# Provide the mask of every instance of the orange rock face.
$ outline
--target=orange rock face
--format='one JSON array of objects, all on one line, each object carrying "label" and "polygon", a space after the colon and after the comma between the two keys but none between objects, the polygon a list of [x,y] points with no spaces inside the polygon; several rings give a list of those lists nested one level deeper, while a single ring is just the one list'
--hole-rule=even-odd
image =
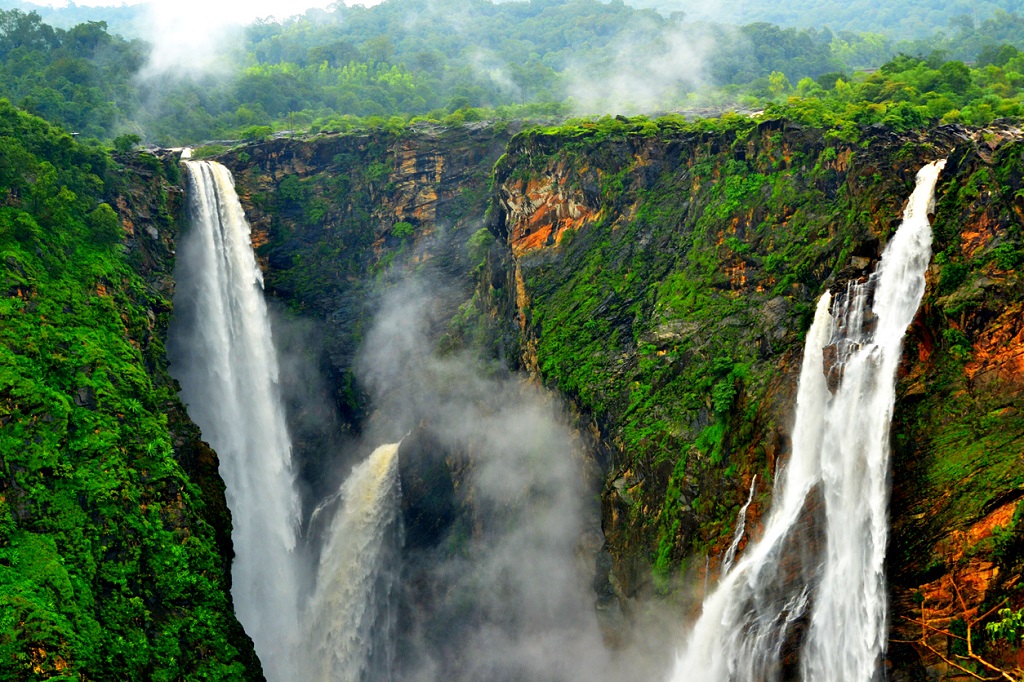
[{"label": "orange rock face", "polygon": [[996,235],[1002,230],[997,218],[986,212],[973,221],[966,225],[961,233],[961,249],[965,257],[973,258],[985,249]]},{"label": "orange rock face", "polygon": [[411,141],[406,141],[396,152],[396,169],[390,178],[395,187],[395,191],[388,201],[392,206],[397,220],[413,220],[419,223],[433,223],[436,219],[439,196],[437,190],[442,181],[446,166],[446,158],[438,152],[425,153],[417,149]]},{"label": "orange rock face", "polygon": [[968,377],[977,382],[1004,381],[1008,383],[1018,381],[1024,376],[1024,305],[1018,303],[1007,307],[997,322],[988,326],[975,344],[972,358],[964,369]]},{"label": "orange rock face", "polygon": [[954,531],[936,547],[937,554],[943,557],[947,566],[954,568],[932,581],[920,586],[915,590],[904,590],[897,594],[896,612],[900,620],[892,625],[899,641],[911,642],[927,667],[937,673],[957,672],[928,648],[947,654],[950,640],[949,631],[955,620],[971,625],[972,640],[979,643],[984,637],[984,625],[991,613],[981,609],[1000,576],[1000,570],[994,562],[970,554],[979,543],[992,537],[996,528],[1009,528],[1019,501],[1014,501],[1003,505],[964,531]]},{"label": "orange rock face", "polygon": [[560,165],[554,172],[541,177],[515,183],[509,187],[505,200],[508,210],[508,223],[513,253],[518,256],[558,243],[567,230],[578,230],[599,218],[596,211],[588,206],[581,190],[568,187],[569,173]]}]

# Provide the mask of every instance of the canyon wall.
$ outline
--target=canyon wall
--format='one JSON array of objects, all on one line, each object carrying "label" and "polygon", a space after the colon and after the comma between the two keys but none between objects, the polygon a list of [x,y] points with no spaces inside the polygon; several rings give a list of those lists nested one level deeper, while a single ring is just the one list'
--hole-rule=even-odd
[{"label": "canyon wall", "polygon": [[[916,679],[924,666],[947,667],[936,652],[947,653],[947,629],[982,637],[979,618],[1006,598],[1019,609],[1024,457],[1020,317],[1022,247],[1021,136],[1012,126],[977,132],[949,126],[914,136],[869,128],[854,142],[780,120],[704,134],[603,136],[585,126],[556,135],[520,135],[496,169],[494,231],[507,241],[511,254],[505,312],[519,325],[521,364],[578,405],[608,472],[602,496],[604,529],[613,563],[609,586],[626,605],[662,592],[692,609],[709,574],[713,580],[754,476],[759,482],[747,518],[755,520],[769,508],[772,478],[786,459],[800,349],[817,296],[868,273],[899,220],[917,170],[925,161],[950,156],[938,190],[934,252],[926,299],[905,348],[894,427],[892,528],[888,563],[892,609],[891,664],[904,679]],[[1019,654],[998,650],[1008,668]]]},{"label": "canyon wall", "polygon": [[[899,134],[876,126],[853,138],[784,121],[757,122],[737,118],[705,126],[588,123],[516,135],[484,125],[454,130],[426,128],[398,137],[373,134],[263,143],[227,154],[250,212],[271,290],[297,311],[325,320],[325,346],[338,404],[349,428],[358,432],[372,410],[351,374],[351,360],[381,290],[416,271],[445,278],[430,337],[447,351],[470,346],[530,375],[568,401],[574,426],[588,445],[601,499],[605,548],[597,555],[595,583],[601,606],[626,615],[607,620],[609,640],[624,641],[648,599],[672,600],[682,612],[696,612],[707,578],[714,579],[753,478],[759,480],[748,515],[753,534],[771,499],[771,482],[786,458],[800,348],[818,296],[867,274],[898,222],[919,166],[937,157],[951,158],[938,189],[933,263],[924,305],[906,343],[895,419],[890,579],[894,670],[909,680],[945,664],[929,647],[946,654],[945,629],[963,630],[1001,601],[1020,607],[1022,456],[1020,348],[1022,221],[1020,132],[1007,125],[982,131],[949,126],[918,134]],[[423,503],[458,488],[459,466],[450,456],[441,477],[405,475]],[[454,509],[446,503],[437,518],[407,502],[407,512],[441,538]],[[1011,662],[1015,652],[998,650],[991,654]]]}]

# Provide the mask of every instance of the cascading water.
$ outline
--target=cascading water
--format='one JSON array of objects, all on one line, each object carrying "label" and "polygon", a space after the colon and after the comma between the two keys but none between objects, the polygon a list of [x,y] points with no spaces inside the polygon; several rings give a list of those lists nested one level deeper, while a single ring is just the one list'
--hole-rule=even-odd
[{"label": "cascading water", "polygon": [[400,538],[398,526],[398,443],[380,446],[348,476],[338,494],[341,506],[332,520],[319,564],[316,587],[310,606],[306,637],[309,649],[306,679],[336,682],[356,682],[363,680],[386,682],[392,679],[393,652],[389,650],[393,639],[394,615],[391,611],[391,595],[396,578],[392,567]]},{"label": "cascading water", "polygon": [[723,575],[727,574],[732,566],[740,543],[745,533],[745,527],[746,515],[756,491],[757,476],[755,474],[752,478],[747,500],[740,510],[738,517],[733,539],[723,559],[722,572]]},{"label": "cascading water", "polygon": [[291,447],[277,383],[278,368],[262,286],[263,280],[251,247],[250,232],[229,171],[217,163],[190,160],[185,165],[189,187],[188,202],[190,229],[181,241],[176,265],[175,320],[170,331],[169,348],[172,375],[179,381],[190,417],[199,425],[206,440],[217,451],[233,525],[232,538],[236,556],[232,568],[232,594],[239,619],[252,639],[268,680],[294,680],[293,656],[298,634],[298,572],[295,551],[299,504],[291,464]]},{"label": "cascading water", "polygon": [[881,661],[885,651],[887,609],[883,565],[887,534],[889,430],[895,396],[895,380],[903,337],[920,304],[931,254],[931,230],[928,215],[934,204],[934,191],[944,160],[922,168],[901,225],[886,248],[876,270],[865,283],[851,284],[843,296],[822,295],[807,338],[798,390],[792,454],[775,487],[775,498],[760,540],[751,546],[710,596],[671,677],[673,682],[772,681],[798,674],[807,682],[870,682],[881,678]]}]

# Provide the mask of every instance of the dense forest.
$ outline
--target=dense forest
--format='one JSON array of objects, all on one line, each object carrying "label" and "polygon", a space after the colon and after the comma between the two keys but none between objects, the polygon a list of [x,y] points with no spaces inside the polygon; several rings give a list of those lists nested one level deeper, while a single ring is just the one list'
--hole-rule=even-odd
[{"label": "dense forest", "polygon": [[225,54],[229,72],[203,76],[155,75],[144,71],[151,47],[139,39],[127,40],[111,32],[103,21],[91,21],[66,29],[51,27],[36,12],[0,11],[0,94],[17,105],[83,136],[110,140],[121,135],[161,144],[192,143],[219,138],[262,137],[277,131],[347,130],[356,124],[399,129],[418,118],[452,123],[490,118],[547,118],[586,114],[738,109],[751,111],[793,99],[897,104],[910,121],[960,120],[978,123],[1018,112],[1023,67],[1018,56],[1024,45],[1024,17],[1001,8],[977,23],[970,14],[953,16],[951,25],[926,39],[899,41],[878,33],[834,32],[826,28],[786,28],[763,22],[733,27],[593,0],[493,3],[488,0],[408,1],[310,11],[284,21],[260,20],[246,28],[243,44]]},{"label": "dense forest", "polygon": [[975,21],[986,20],[999,11],[1009,12],[1020,11],[1021,3],[1017,0],[869,0],[846,2],[830,0],[742,0],[738,2],[710,4],[693,0],[634,0],[634,6],[654,8],[665,13],[682,12],[694,19],[739,24],[754,22],[768,22],[790,27],[827,27],[835,31],[849,31],[879,33],[895,39],[927,38],[951,22],[961,22],[965,16]]},{"label": "dense forest", "polygon": [[142,4],[128,5],[98,6],[78,5],[70,1],[64,7],[46,5],[18,0],[0,0],[0,10],[17,10],[27,13],[36,12],[44,22],[56,28],[68,29],[82,23],[103,21],[107,24],[111,32],[129,38],[134,38],[143,36],[146,17],[146,6]]},{"label": "dense forest", "polygon": [[[231,613],[225,543],[210,526],[218,497],[199,480],[197,459],[212,454],[185,421],[166,367],[160,329],[167,324],[171,302],[141,276],[144,260],[152,271],[154,254],[126,247],[124,226],[113,205],[151,215],[160,230],[173,230],[175,205],[161,187],[131,187],[139,169],[129,171],[100,147],[77,143],[61,129],[0,102],[0,468],[0,680],[24,679],[29,670],[42,677],[109,679],[241,679],[248,643]],[[152,177],[162,175],[160,163],[150,157],[142,171]],[[152,202],[152,208],[129,197],[132,191]]]}]

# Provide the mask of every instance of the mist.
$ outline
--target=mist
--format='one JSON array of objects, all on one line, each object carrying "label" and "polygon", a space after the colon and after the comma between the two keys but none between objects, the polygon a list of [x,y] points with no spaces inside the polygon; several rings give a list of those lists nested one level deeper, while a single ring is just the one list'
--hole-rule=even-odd
[{"label": "mist", "polygon": [[245,25],[256,20],[282,19],[310,8],[325,8],[334,3],[329,0],[306,0],[300,8],[294,3],[281,0],[252,0],[244,2],[210,2],[202,0],[158,0],[145,3],[147,10],[140,24],[140,33],[153,47],[149,60],[140,75],[143,79],[161,75],[173,74],[179,76],[226,75],[230,60],[225,59],[240,47]]},{"label": "mist", "polygon": [[711,58],[715,52],[734,48],[734,31],[725,28],[683,23],[676,21],[661,29],[652,42],[645,34],[653,29],[649,26],[639,25],[621,35],[608,48],[608,57],[601,63],[579,62],[567,69],[566,93],[574,102],[578,114],[633,114],[650,113],[680,108],[697,100],[696,92],[711,90],[715,85],[710,68]]},{"label": "mist", "polygon": [[[415,279],[403,282],[382,297],[379,312],[357,361],[357,370],[376,405],[365,450],[374,443],[393,442],[408,434],[401,448],[402,486],[407,517],[410,505],[428,505],[427,522],[407,530],[399,611],[397,666],[402,680],[635,680],[638,671],[663,672],[668,661],[659,656],[639,657],[626,650],[613,651],[604,641],[608,624],[599,621],[595,584],[601,581],[597,566],[604,542],[601,532],[598,487],[602,475],[578,435],[570,431],[564,408],[550,393],[468,351],[443,357],[434,352],[431,338],[443,321],[437,303],[446,296],[442,286]],[[437,496],[447,490],[455,504],[439,511]]]}]

